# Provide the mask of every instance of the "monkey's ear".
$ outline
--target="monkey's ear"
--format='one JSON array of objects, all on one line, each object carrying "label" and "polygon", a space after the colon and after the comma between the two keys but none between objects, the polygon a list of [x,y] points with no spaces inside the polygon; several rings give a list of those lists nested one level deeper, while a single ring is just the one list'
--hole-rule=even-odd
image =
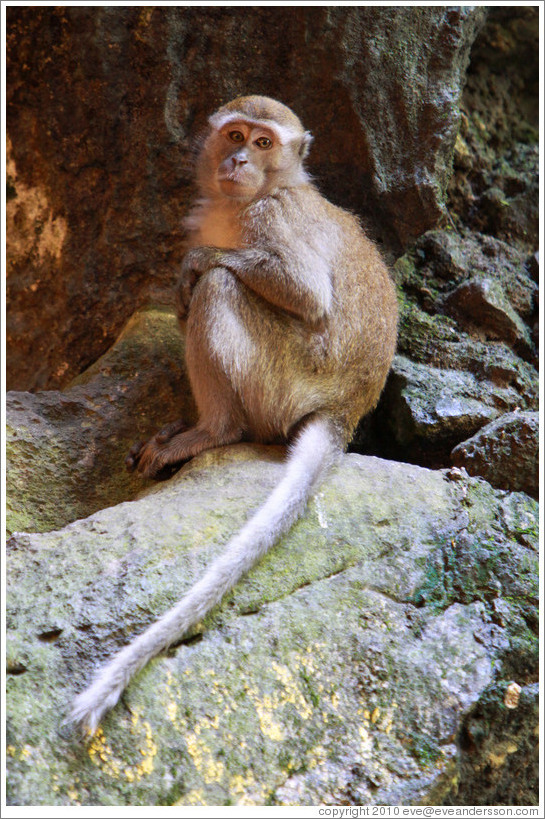
[{"label": "monkey's ear", "polygon": [[309,151],[313,138],[312,134],[309,132],[305,132],[302,137],[299,149],[299,156],[303,159],[306,157]]}]

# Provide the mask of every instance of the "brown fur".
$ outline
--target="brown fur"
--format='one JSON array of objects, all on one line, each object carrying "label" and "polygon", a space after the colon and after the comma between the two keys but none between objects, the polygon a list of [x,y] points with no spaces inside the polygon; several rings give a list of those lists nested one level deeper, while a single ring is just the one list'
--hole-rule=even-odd
[{"label": "brown fur", "polygon": [[[334,420],[347,443],[359,419],[376,405],[396,347],[397,309],[394,289],[387,270],[377,250],[353,215],[327,201],[316,189],[301,168],[301,146],[308,137],[295,114],[280,103],[261,97],[244,97],[227,104],[210,119],[234,116],[219,132],[213,128],[204,146],[198,169],[203,196],[188,220],[193,248],[188,252],[178,290],[179,315],[186,328],[186,362],[200,417],[198,427],[165,440],[165,435],[153,438],[129,462],[145,474],[154,475],[166,465],[185,460],[205,448],[246,438],[262,441],[286,440],[294,427],[305,416],[318,412]],[[218,169],[239,149],[222,132],[240,128],[245,116],[266,121],[266,133],[276,120],[294,131],[294,139],[269,151],[255,150],[240,172],[249,177],[248,166],[257,167],[258,188],[240,199],[224,195],[217,182]],[[284,178],[286,165],[291,170],[289,179]]]}]

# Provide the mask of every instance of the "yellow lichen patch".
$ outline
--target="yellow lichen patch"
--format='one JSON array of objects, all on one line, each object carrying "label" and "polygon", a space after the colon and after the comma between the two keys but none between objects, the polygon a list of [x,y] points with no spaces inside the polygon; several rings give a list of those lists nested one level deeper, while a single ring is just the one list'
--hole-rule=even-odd
[{"label": "yellow lichen patch", "polygon": [[[278,714],[288,705],[294,706],[301,719],[309,720],[315,711],[307,701],[301,689],[299,681],[288,667],[277,662],[273,661],[271,666],[277,679],[282,687],[272,693],[260,696],[258,692],[247,684],[245,688],[246,694],[255,707],[262,733],[267,737],[279,743],[285,739],[285,733]],[[307,655],[298,655],[292,658],[291,664],[294,669],[303,666],[307,672],[314,671],[314,659]],[[332,694],[332,706],[336,709],[335,695]],[[327,713],[323,712],[323,718],[327,720]]]},{"label": "yellow lichen patch", "polygon": [[371,752],[373,743],[372,738],[369,732],[365,726],[360,726],[358,730],[359,730],[360,742],[360,752],[362,756],[368,755]]},{"label": "yellow lichen patch", "polygon": [[87,751],[92,762],[105,773],[114,778],[118,778],[120,773],[120,762],[114,759],[112,751],[106,740],[103,729],[99,726],[91,738],[87,747]]},{"label": "yellow lichen patch", "polygon": [[206,806],[207,804],[204,798],[204,793],[202,789],[194,789],[187,794],[178,801],[174,803],[174,806],[199,805]]},{"label": "yellow lichen patch", "polygon": [[[327,753],[325,749],[322,745],[318,745],[311,749],[307,757],[307,764],[309,769],[312,769],[323,763],[327,757]],[[288,764],[288,768],[293,764],[291,761]]]},{"label": "yellow lichen patch", "polygon": [[79,794],[77,790],[74,788],[70,787],[67,791],[67,795],[69,799],[73,802],[77,802],[79,798]]},{"label": "yellow lichen patch", "polygon": [[261,701],[255,698],[254,703],[259,720],[262,733],[266,736],[274,741],[279,742],[283,740],[285,736],[282,726],[273,716],[275,708],[272,704],[270,697],[266,697]]},{"label": "yellow lichen patch", "polygon": [[284,687],[283,704],[290,703],[294,705],[302,718],[306,720],[312,716],[313,711],[306,701],[301,691],[297,682],[288,668],[273,661],[272,667],[279,680]]},{"label": "yellow lichen patch", "polygon": [[253,771],[249,770],[245,775],[238,774],[230,778],[229,786],[230,794],[233,801],[240,805],[262,805],[265,801],[267,794],[267,790],[256,782]]},{"label": "yellow lichen patch", "polygon": [[177,703],[173,701],[167,702],[167,713],[170,721],[175,724],[176,722],[176,717],[178,709]]},{"label": "yellow lichen patch", "polygon": [[[186,720],[180,713],[178,703],[182,701],[182,691],[179,683],[172,674],[169,668],[167,668],[167,679],[166,684],[167,700],[166,709],[168,718],[178,731],[186,731],[189,727]],[[186,670],[186,675],[189,670]]]},{"label": "yellow lichen patch", "polygon": [[88,753],[93,763],[106,774],[116,779],[123,775],[130,782],[138,781],[143,777],[151,774],[154,768],[154,758],[157,753],[157,746],[153,740],[151,727],[147,721],[141,720],[140,714],[133,712],[131,720],[132,724],[131,733],[135,734],[140,733],[140,725],[144,730],[143,746],[138,749],[142,760],[132,765],[124,765],[123,761],[115,756],[107,742],[103,731],[100,726],[91,739],[88,746]]},{"label": "yellow lichen patch", "polygon": [[197,724],[194,731],[187,734],[185,738],[188,750],[197,771],[204,779],[207,784],[218,783],[222,780],[225,770],[223,762],[214,759],[210,748],[200,736],[202,727],[202,724]]}]

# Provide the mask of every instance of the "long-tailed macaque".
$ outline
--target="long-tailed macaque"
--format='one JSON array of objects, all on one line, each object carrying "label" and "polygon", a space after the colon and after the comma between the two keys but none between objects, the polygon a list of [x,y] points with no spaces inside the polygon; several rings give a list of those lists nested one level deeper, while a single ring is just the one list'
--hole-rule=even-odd
[{"label": "long-tailed macaque", "polygon": [[266,501],[178,604],[98,671],[95,680],[74,702],[71,718],[93,732],[106,711],[114,706],[133,675],[162,650],[181,639],[190,627],[201,620],[295,522],[324,471],[342,454],[359,419],[375,407],[389,371],[396,344],[397,309],[394,289],[382,259],[354,216],[324,199],[302,167],[312,138],[289,107],[265,96],[235,98],[212,115],[198,160],[196,176],[200,194],[187,220],[189,243],[177,289],[178,316],[186,335],[187,367],[199,415],[197,426],[186,430],[181,422],[168,425],[144,445],[134,446],[127,459],[128,467],[150,477],[209,448],[245,440],[290,443],[284,477]]}]

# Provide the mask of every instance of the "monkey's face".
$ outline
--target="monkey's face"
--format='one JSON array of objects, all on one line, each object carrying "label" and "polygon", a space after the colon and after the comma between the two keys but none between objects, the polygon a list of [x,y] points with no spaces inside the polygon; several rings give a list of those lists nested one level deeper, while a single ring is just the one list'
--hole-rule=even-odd
[{"label": "monkey's face", "polygon": [[278,173],[292,166],[294,158],[290,146],[285,144],[280,133],[269,122],[267,125],[242,119],[233,119],[222,126],[214,135],[215,155],[217,159],[216,180],[219,191],[225,196],[232,199],[249,200],[266,193],[274,186]]}]

